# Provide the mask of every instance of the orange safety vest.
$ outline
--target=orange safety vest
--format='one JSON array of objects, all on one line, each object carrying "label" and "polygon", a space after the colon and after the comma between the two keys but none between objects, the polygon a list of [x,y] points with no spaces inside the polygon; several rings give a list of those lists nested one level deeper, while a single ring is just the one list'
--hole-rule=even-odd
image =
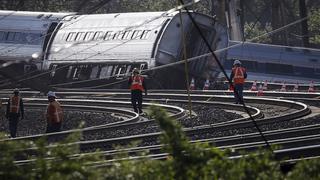
[{"label": "orange safety vest", "polygon": [[20,103],[20,97],[18,96],[12,96],[10,99],[10,113],[19,113]]},{"label": "orange safety vest", "polygon": [[134,76],[131,77],[132,81],[130,89],[133,90],[139,90],[144,91],[143,84],[143,82],[144,78],[142,76],[138,75]]},{"label": "orange safety vest", "polygon": [[52,103],[51,101],[47,107],[47,113],[46,111],[47,121],[50,123],[58,123],[63,121],[63,113],[62,109],[60,105],[61,104],[56,101],[53,101]]},{"label": "orange safety vest", "polygon": [[245,80],[244,75],[246,71],[245,68],[241,67],[236,67],[232,68],[232,71],[234,75],[233,80],[234,84],[243,84]]}]

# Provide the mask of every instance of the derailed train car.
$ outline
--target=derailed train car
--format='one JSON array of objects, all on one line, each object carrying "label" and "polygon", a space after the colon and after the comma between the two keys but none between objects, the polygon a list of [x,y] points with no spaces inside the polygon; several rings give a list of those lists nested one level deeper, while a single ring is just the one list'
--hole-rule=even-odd
[{"label": "derailed train car", "polygon": [[248,80],[256,81],[264,81],[266,80],[272,82],[308,83],[313,80],[316,83],[320,83],[320,50],[316,49],[299,47],[292,47],[286,46],[265,44],[245,42],[230,41],[229,44],[230,47],[227,52],[227,58],[224,63],[224,67],[229,71],[227,71],[229,74],[233,64],[234,59],[239,59],[242,63],[247,69],[249,73]]},{"label": "derailed train car", "polygon": [[[183,59],[183,44],[181,27],[183,27],[188,58],[194,57],[209,52],[203,41],[186,13],[181,14],[182,20],[181,24],[178,12],[168,14],[164,12],[143,12],[139,13],[130,13],[108,14],[90,15],[70,16],[61,21],[62,25],[49,43],[44,60],[43,69],[50,70],[54,70],[52,74],[53,84],[78,81],[84,83],[73,83],[73,87],[82,86],[92,86],[103,83],[111,83],[119,80],[129,75],[133,68],[138,68],[148,76],[149,84],[154,88],[185,88],[185,81],[184,64],[177,65],[156,70],[150,70],[152,68],[177,62]],[[226,30],[211,17],[197,13],[192,13],[193,17],[210,43],[213,49],[224,47],[227,45],[227,37]],[[204,57],[189,63],[189,71],[190,75],[198,79],[213,78],[217,77],[217,68],[211,57]],[[113,86],[120,87],[125,85],[121,83]]]},{"label": "derailed train car", "polygon": [[[6,28],[0,27],[0,32],[6,32],[0,53],[0,58],[5,62],[20,59],[23,63],[23,69],[16,70],[24,73],[36,69],[38,73],[50,71],[49,76],[42,76],[42,80],[47,79],[48,83],[57,86],[67,83],[73,87],[94,86],[103,84],[110,88],[127,86],[123,83],[115,83],[127,78],[133,68],[137,67],[147,75],[152,88],[185,88],[185,76],[183,64],[168,67],[155,70],[149,70],[157,67],[181,61],[183,56],[183,44],[181,27],[183,27],[188,58],[194,57],[207,53],[208,49],[186,13],[181,14],[182,20],[181,24],[179,13],[153,12],[131,13],[84,15],[77,15],[70,13],[42,13],[20,12],[1,12],[0,22],[5,22],[14,28]],[[228,41],[226,31],[215,19],[206,15],[192,12],[192,15],[214,50],[225,47]],[[216,65],[211,57],[203,57],[189,63],[189,74],[198,79],[214,78],[219,74]],[[18,39],[14,36],[9,38],[9,34],[18,33],[17,28],[22,32],[26,31],[30,25],[38,34],[29,43],[28,39],[22,43],[12,42],[8,39]],[[25,38],[29,35],[21,33],[18,37]],[[225,58],[223,53],[220,53],[221,59]],[[18,45],[10,45],[15,43]]]}]

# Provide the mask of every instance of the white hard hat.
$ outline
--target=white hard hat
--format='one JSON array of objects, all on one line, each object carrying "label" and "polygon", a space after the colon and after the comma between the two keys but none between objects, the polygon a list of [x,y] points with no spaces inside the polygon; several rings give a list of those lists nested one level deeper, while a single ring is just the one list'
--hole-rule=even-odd
[{"label": "white hard hat", "polygon": [[50,90],[47,94],[48,97],[56,97],[55,93],[51,91]]},{"label": "white hard hat", "polygon": [[242,63],[238,60],[235,60],[233,64],[233,65],[240,64]]}]

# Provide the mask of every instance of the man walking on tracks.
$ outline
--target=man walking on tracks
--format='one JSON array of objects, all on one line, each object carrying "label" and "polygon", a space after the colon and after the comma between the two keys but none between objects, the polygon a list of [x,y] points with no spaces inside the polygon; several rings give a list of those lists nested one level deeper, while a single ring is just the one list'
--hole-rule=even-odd
[{"label": "man walking on tracks", "polygon": [[146,84],[143,77],[139,74],[139,70],[136,68],[134,68],[133,71],[132,75],[129,79],[128,83],[130,87],[131,91],[131,100],[133,107],[133,108],[136,113],[143,114],[142,107],[143,96],[142,93],[144,90],[145,94],[146,95],[147,95],[147,91]]},{"label": "man walking on tracks", "polygon": [[46,133],[48,133],[57,132],[61,130],[61,127],[63,119],[63,111],[59,102],[56,101],[56,96],[54,92],[50,91],[47,93],[49,103],[47,107],[46,114],[47,122],[47,126]]},{"label": "man walking on tracks", "polygon": [[16,87],[13,92],[14,95],[9,98],[7,105],[6,117],[9,121],[9,129],[11,138],[15,138],[16,136],[18,122],[20,117],[21,117],[21,121],[24,117],[24,107],[22,99],[19,95],[19,91]]},{"label": "man walking on tracks", "polygon": [[232,69],[232,71],[230,77],[231,81],[233,81],[234,90],[235,102],[237,104],[242,104],[244,103],[243,98],[243,87],[245,80],[247,77],[246,69],[245,68],[241,66],[241,62],[239,60],[235,60],[233,65],[235,66]]}]

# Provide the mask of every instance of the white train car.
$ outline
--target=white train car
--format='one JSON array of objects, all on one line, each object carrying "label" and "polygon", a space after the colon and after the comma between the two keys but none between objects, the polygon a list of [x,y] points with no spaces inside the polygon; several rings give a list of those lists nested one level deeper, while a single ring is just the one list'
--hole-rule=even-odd
[{"label": "white train car", "polygon": [[[164,12],[141,12],[137,13],[125,13],[109,14],[70,16],[61,21],[61,26],[49,43],[43,65],[43,69],[58,70],[52,73],[53,84],[74,81],[85,81],[86,85],[82,84],[79,86],[89,86],[103,82],[108,83],[117,80],[128,75],[131,70],[136,67],[142,70],[142,71],[162,65],[173,63],[181,60],[183,52],[183,45],[181,33],[181,25],[178,11],[168,14]],[[158,70],[147,72],[153,88],[181,88],[185,87],[185,78],[183,64]],[[214,18],[198,13],[192,13],[192,15],[211,44],[213,49],[222,48],[227,45],[227,37],[226,30],[216,22]],[[208,52],[203,41],[193,25],[186,13],[182,13],[183,27],[185,33],[188,57],[194,57]],[[215,78],[218,73],[212,58],[205,57],[194,62],[189,63],[190,74],[197,78]],[[77,82],[72,85],[77,87]]]},{"label": "white train car", "polygon": [[37,54],[41,55],[44,52],[47,42],[51,36],[52,31],[55,29],[60,20],[70,13],[56,13],[34,12],[8,11],[0,11],[0,61],[8,61],[12,60],[17,61],[26,61],[31,60],[33,54]]}]

